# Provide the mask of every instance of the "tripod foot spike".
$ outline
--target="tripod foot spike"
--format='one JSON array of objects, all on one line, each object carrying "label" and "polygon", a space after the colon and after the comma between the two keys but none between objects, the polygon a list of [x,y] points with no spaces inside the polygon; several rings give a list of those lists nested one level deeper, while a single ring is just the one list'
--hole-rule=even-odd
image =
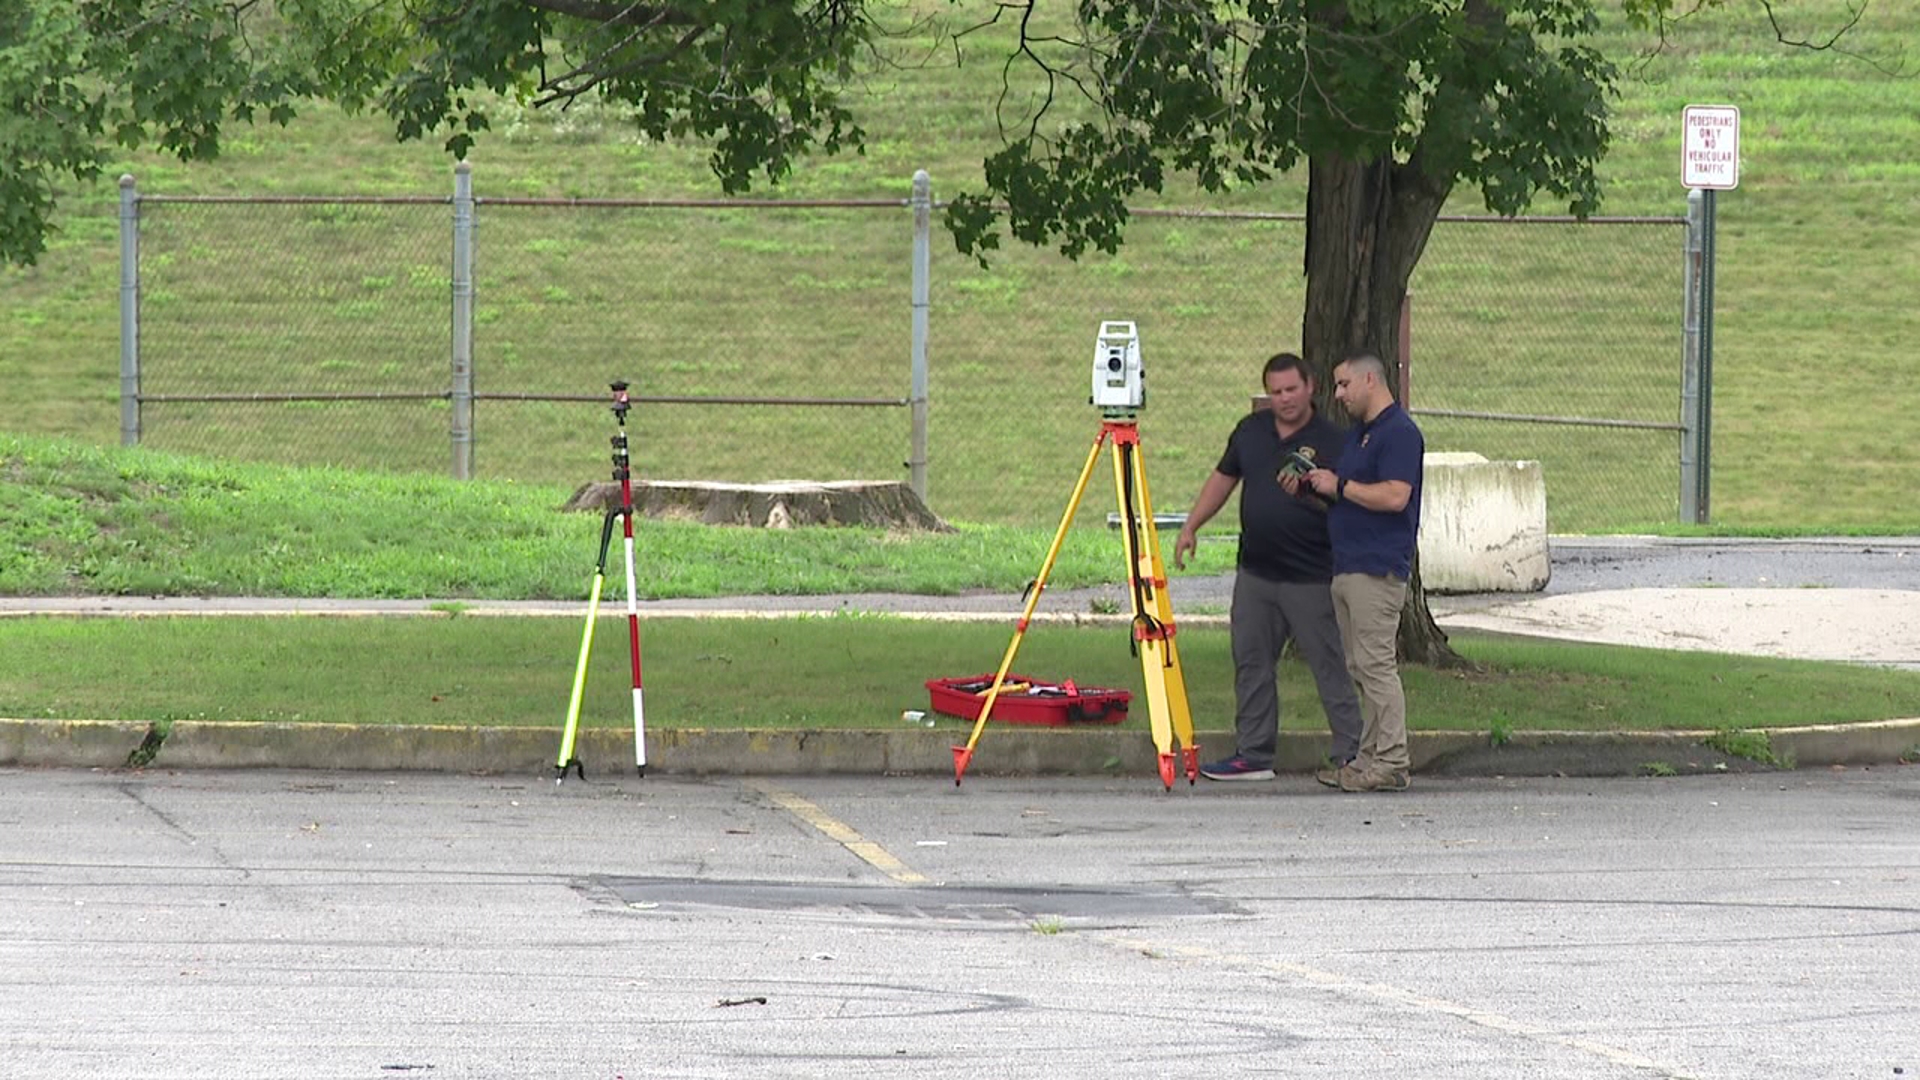
[{"label": "tripod foot spike", "polygon": [[647,765],[638,765],[637,770],[638,776],[643,779],[646,775]]},{"label": "tripod foot spike", "polygon": [[1159,754],[1159,771],[1165,789],[1171,792],[1176,772],[1176,759],[1175,754],[1169,752]]},{"label": "tripod foot spike", "polygon": [[570,769],[574,771],[580,780],[584,781],[584,768],[582,763],[577,757],[564,764],[556,766],[556,774],[555,779],[556,785],[562,784]]},{"label": "tripod foot spike", "polygon": [[959,787],[972,755],[972,750],[965,746],[955,746],[951,748],[954,757],[955,785]]},{"label": "tripod foot spike", "polygon": [[1185,750],[1185,766],[1186,776],[1191,787],[1197,782],[1199,771],[1199,748],[1195,746],[1187,746]]}]

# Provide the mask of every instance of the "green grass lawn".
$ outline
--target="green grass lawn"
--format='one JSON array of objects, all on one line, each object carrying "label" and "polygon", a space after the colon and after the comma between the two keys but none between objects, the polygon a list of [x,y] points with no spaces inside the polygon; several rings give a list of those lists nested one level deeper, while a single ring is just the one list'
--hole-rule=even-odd
[{"label": "green grass lawn", "polygon": [[[522,599],[585,599],[598,550],[602,519],[597,514],[556,512],[570,492],[562,487],[211,461],[145,450],[101,449],[67,441],[0,435],[0,595],[233,595]],[[1017,596],[1044,561],[1053,531],[1004,525],[966,525],[948,533],[908,533],[871,528],[762,529],[647,520],[636,529],[637,590],[646,598],[851,592],[946,594],[989,588]],[[1057,588],[1095,585],[1125,576],[1119,536],[1105,527],[1105,512],[1083,508],[1049,579]],[[1190,572],[1218,574],[1232,569],[1232,543],[1202,544]]]},{"label": "green grass lawn", "polygon": [[[69,719],[287,721],[321,723],[561,726],[581,632],[576,619],[445,616],[404,618],[20,618],[0,620],[0,717]],[[1920,674],[1835,664],[1458,636],[1455,644],[1484,669],[1471,674],[1412,669],[1405,673],[1411,726],[1425,730],[1643,730],[1781,726],[1920,716]],[[899,725],[902,710],[928,708],[927,679],[992,672],[1006,648],[1011,626],[920,621],[878,615],[768,620],[646,619],[641,632],[650,726],[661,727],[881,728]],[[1125,628],[1036,624],[1023,640],[1014,672],[1140,692],[1141,673]],[[1186,625],[1178,637],[1196,730],[1232,729],[1232,663],[1226,630]],[[620,620],[607,620],[596,643],[581,718],[590,727],[631,724],[628,660]],[[1304,667],[1291,657],[1281,665],[1287,730],[1324,731],[1324,717]],[[1148,717],[1137,699],[1125,725],[1144,730]],[[972,721],[948,717],[940,722],[960,730]]]},{"label": "green grass lawn", "polygon": [[[601,522],[595,515],[557,513],[564,488],[206,461],[145,450],[105,450],[61,440],[0,436],[0,594],[157,594],[585,600]],[[461,616],[457,601],[436,617],[383,619],[0,619],[0,716],[127,720],[184,719],[543,725],[563,715],[580,630],[577,620]],[[1406,671],[1416,727],[1471,730],[1748,727],[1920,715],[1920,674],[1847,666],[1461,636],[1456,644],[1482,668],[1472,673]],[[663,726],[875,726],[926,704],[925,679],[993,670],[1012,626],[846,616],[742,621],[649,617],[644,630],[650,700]],[[759,529],[648,521],[635,530],[639,592],[648,597],[881,590],[933,594],[988,588],[1016,598],[1042,562],[1051,530],[973,524],[947,534],[845,528]],[[1038,625],[1024,639],[1015,671],[1137,690],[1141,674],[1125,629]],[[1178,636],[1197,725],[1214,731],[1230,726],[1232,673],[1226,631],[1188,623]],[[1112,581],[1120,564],[1118,538],[1090,521],[1069,534],[1050,582],[1063,587]],[[616,620],[609,620],[589,678],[588,723],[625,723],[628,674]],[[1283,666],[1289,726],[1315,730],[1324,723],[1305,673],[1291,660]],[[1192,573],[1221,574],[1232,566],[1232,544],[1204,542]]]},{"label": "green grass lawn", "polygon": [[[1681,215],[1679,111],[1690,102],[1743,108],[1742,187],[1722,196],[1712,504],[1716,522],[1733,529],[1911,532],[1920,512],[1903,492],[1920,454],[1920,422],[1906,397],[1903,343],[1920,336],[1920,239],[1920,120],[1910,83],[1843,54],[1778,45],[1757,8],[1739,5],[1687,20],[1660,56],[1634,64],[1639,43],[1615,25],[1605,39],[1625,69],[1604,176],[1607,214]],[[907,390],[906,212],[889,210],[567,212],[482,204],[475,364],[482,391],[598,394],[617,375],[652,393],[904,397]],[[1150,395],[1144,428],[1161,509],[1185,509],[1255,383],[1260,358],[1297,342],[1301,285],[1297,223],[1138,219],[1121,253],[1070,264],[1046,252],[1009,251],[984,270],[935,243],[930,501],[950,520],[1049,526],[1095,423],[1084,405],[1088,338],[1099,318],[1138,318],[1147,334]],[[142,305],[153,392],[430,391],[446,382],[446,207],[212,208],[151,206]],[[1671,227],[1441,225],[1415,280],[1415,406],[1673,421],[1678,415],[1680,231]],[[111,183],[75,191],[40,267],[0,272],[0,431],[117,441],[117,244]],[[904,199],[912,170],[926,167],[943,195],[977,183],[1000,72],[990,34],[971,38],[960,66],[916,36],[898,39],[901,63],[874,71],[857,88],[871,140],[866,156],[805,162],[782,193],[813,198]],[[905,410],[657,406],[636,416],[635,463],[645,476],[749,479],[901,477],[908,433]],[[435,144],[396,144],[378,121],[316,110],[288,129],[235,130],[221,162],[190,167],[141,153],[119,163],[155,194],[447,194],[450,162]],[[444,403],[152,405],[153,445],[192,453],[440,471],[448,460]],[[544,115],[504,105],[474,156],[482,196],[710,196],[700,145],[638,145],[606,109]],[[1671,528],[1678,498],[1675,436],[1434,419],[1429,445],[1546,462],[1556,531]],[[481,475],[562,485],[602,476],[606,417],[599,406],[482,402],[476,462]],[[1846,42],[1853,52],[1894,57],[1920,28],[1912,5],[1872,3]],[[1268,187],[1212,197],[1171,189],[1159,203],[1212,210],[1299,211],[1303,184],[1288,177]],[[1775,3],[1789,33],[1814,38],[1847,19],[1845,0]],[[1839,364],[1850,384],[1887,392],[1832,393]],[[1449,210],[1477,212],[1475,193],[1460,191]]]}]

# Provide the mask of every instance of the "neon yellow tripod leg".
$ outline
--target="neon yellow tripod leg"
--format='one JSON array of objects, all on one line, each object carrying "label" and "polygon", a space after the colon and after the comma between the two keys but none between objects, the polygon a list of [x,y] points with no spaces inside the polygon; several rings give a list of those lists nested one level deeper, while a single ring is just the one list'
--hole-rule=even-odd
[{"label": "neon yellow tripod leg", "polygon": [[1164,639],[1160,635],[1156,612],[1151,607],[1152,576],[1143,541],[1142,509],[1137,496],[1137,431],[1125,431],[1116,440],[1112,459],[1117,502],[1122,516],[1121,535],[1132,608],[1131,632],[1141,664],[1151,735],[1158,754],[1159,768],[1164,785],[1171,789],[1174,757],[1165,671]]},{"label": "neon yellow tripod leg", "polygon": [[556,762],[556,784],[562,782],[570,765],[584,780],[584,768],[575,756],[575,749],[578,719],[583,696],[599,602],[604,582],[604,567],[593,577],[588,608],[565,723],[562,743]]},{"label": "neon yellow tripod leg", "polygon": [[[1184,759],[1184,771],[1190,784],[1197,782],[1199,766],[1198,748],[1194,734],[1189,701],[1178,653],[1175,620],[1157,526],[1154,517],[1142,447],[1135,445],[1133,454],[1136,486],[1140,500],[1144,551],[1138,564],[1144,579],[1150,586],[1149,599],[1162,636],[1158,640],[1164,696],[1172,732]],[[1169,788],[1172,783],[1171,758],[1162,756],[1162,779]],[[1142,649],[1143,664],[1147,662],[1148,649]]]},{"label": "neon yellow tripod leg", "polygon": [[1102,447],[1109,435],[1104,425],[1093,442],[1038,574],[1028,589],[1022,614],[985,698],[965,745],[953,747],[956,787],[960,784],[1021,643],[1088,484]]}]

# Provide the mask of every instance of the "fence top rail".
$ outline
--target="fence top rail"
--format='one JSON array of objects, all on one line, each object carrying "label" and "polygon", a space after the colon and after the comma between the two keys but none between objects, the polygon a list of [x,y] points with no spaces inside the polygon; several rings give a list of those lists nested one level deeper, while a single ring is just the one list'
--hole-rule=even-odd
[{"label": "fence top rail", "polygon": [[[1688,220],[1683,216],[1594,216],[1583,219],[1572,215],[1549,215],[1508,217],[1492,214],[1440,214],[1436,220],[1443,223],[1476,224],[1637,225],[1685,225]],[[1129,216],[1193,219],[1276,221],[1305,222],[1306,214],[1296,212],[1232,211],[1168,208],[1129,208]],[[936,207],[944,207],[946,203],[936,203]]]},{"label": "fence top rail", "polygon": [[1509,217],[1491,214],[1467,215],[1443,215],[1436,220],[1443,222],[1469,224],[1587,225],[1672,225],[1683,226],[1688,223],[1686,216],[1648,215],[1596,216],[1581,218],[1571,215],[1536,215]]},{"label": "fence top rail", "polygon": [[[564,198],[474,196],[474,205],[590,209],[836,209],[908,208],[912,199],[874,199]],[[198,195],[137,195],[142,203],[304,205],[451,205],[452,196]],[[1442,214],[1435,219],[1441,223],[1520,225],[1687,225],[1685,216],[1637,215],[1576,217],[1572,215],[1537,215],[1508,217],[1492,214]],[[1128,215],[1143,218],[1304,222],[1307,216],[1301,212],[1216,210],[1177,208],[1129,208]],[[937,199],[931,206],[944,210],[950,203]]]},{"label": "fence top rail", "polygon": [[1680,423],[1571,416],[1563,416],[1426,408],[1415,405],[1406,410],[1414,416],[1554,425],[1683,432],[1688,429]]},{"label": "fence top rail", "polygon": [[143,203],[327,205],[351,204],[368,205],[451,205],[452,196],[345,196],[279,195],[170,195],[140,194],[136,198]]},{"label": "fence top rail", "polygon": [[564,198],[474,196],[475,205],[565,208],[670,209],[770,209],[821,208],[905,208],[912,205],[909,199],[734,199]]},{"label": "fence top rail", "polygon": [[[653,395],[634,393],[628,399],[635,404],[717,405],[784,405],[876,407],[903,407],[913,404],[909,398],[864,398],[775,396],[767,397],[715,395]],[[471,395],[475,401],[508,401],[565,403],[576,402],[604,404],[607,400],[606,394],[587,394],[495,392],[476,392]]]}]

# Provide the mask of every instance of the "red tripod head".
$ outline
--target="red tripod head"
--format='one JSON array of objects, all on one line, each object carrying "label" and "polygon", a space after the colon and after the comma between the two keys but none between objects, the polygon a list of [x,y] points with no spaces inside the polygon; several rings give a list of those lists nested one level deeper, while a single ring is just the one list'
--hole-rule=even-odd
[{"label": "red tripod head", "polygon": [[631,406],[628,390],[629,384],[623,380],[616,380],[610,384],[613,394],[613,403],[611,408],[619,424],[624,428],[627,414]]}]

